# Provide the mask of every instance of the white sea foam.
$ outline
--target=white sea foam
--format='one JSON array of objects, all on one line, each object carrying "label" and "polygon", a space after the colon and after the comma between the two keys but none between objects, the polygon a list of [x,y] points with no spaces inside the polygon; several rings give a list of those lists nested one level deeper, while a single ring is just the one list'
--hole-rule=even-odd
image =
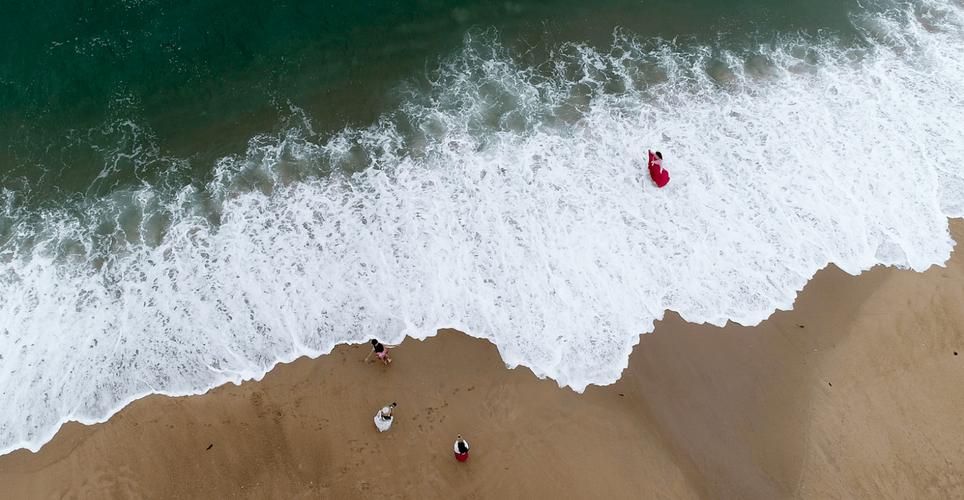
[{"label": "white sea foam", "polygon": [[[964,17],[960,3],[924,3],[855,19],[867,39],[854,45],[794,37],[744,53],[637,40],[619,33],[609,53],[577,45],[559,46],[548,67],[526,68],[486,36],[467,40],[465,49],[433,75],[433,86],[368,128],[347,130],[319,143],[303,124],[275,137],[255,137],[246,154],[221,160],[212,184],[164,196],[147,187],[103,198],[80,215],[67,209],[25,214],[5,192],[0,230],[0,453],[21,447],[37,450],[65,420],[101,421],[128,402],[149,393],[191,394],[231,381],[260,377],[277,362],[327,353],[338,343],[428,337],[444,326],[493,340],[508,366],[522,365],[577,390],[618,379],[634,343],[669,309],[691,322],[754,324],[789,306],[809,277],[831,262],[854,275],[878,263],[922,270],[947,259],[952,246],[946,218],[964,216]],[[646,147],[662,149],[674,180],[660,191],[642,174]]]}]

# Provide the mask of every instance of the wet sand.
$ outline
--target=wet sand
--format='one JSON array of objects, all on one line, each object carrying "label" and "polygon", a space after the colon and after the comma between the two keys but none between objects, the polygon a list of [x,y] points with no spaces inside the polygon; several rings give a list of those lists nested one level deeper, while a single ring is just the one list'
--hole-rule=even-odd
[{"label": "wet sand", "polygon": [[[409,340],[393,351],[392,366],[363,363],[368,346],[340,346],[330,355],[279,366],[261,381],[221,387],[201,396],[170,398],[156,395],[134,402],[103,425],[68,424],[37,454],[22,450],[0,458],[2,496],[10,498],[76,497],[81,498],[352,498],[962,498],[964,487],[964,256],[956,252],[947,266],[921,273],[879,267],[856,278],[831,267],[819,272],[800,295],[792,311],[779,312],[757,327],[690,325],[671,314],[640,341],[620,382],[578,394],[533,376],[526,368],[507,370],[493,345],[448,329],[426,341]],[[377,434],[371,419],[379,407],[397,400],[396,422],[388,433]],[[468,464],[454,461],[451,442],[461,432],[473,446]],[[952,222],[955,240],[964,236],[964,222]]]}]

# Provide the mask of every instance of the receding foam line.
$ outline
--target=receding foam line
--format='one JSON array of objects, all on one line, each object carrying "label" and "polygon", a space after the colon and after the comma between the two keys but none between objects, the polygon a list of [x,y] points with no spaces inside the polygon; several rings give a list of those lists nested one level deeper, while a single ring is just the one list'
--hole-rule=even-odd
[{"label": "receding foam line", "polygon": [[[608,54],[578,45],[560,46],[547,67],[525,68],[490,37],[473,38],[433,76],[433,86],[368,128],[343,131],[321,144],[298,125],[277,137],[254,137],[246,154],[220,160],[212,184],[163,197],[148,187],[99,200],[87,220],[54,210],[25,216],[8,201],[3,216],[19,220],[0,250],[0,453],[23,447],[36,451],[65,421],[100,422],[131,401],[147,394],[187,395],[261,376],[278,362],[328,353],[338,343],[424,338],[447,326],[493,341],[508,366],[524,365],[578,391],[617,380],[636,341],[669,309],[691,322],[757,324],[778,309],[788,309],[808,279],[831,262],[853,275],[880,263],[921,270],[946,261],[953,245],[946,218],[964,216],[964,17],[958,4],[919,2],[900,10],[856,18],[866,37],[861,46],[792,38],[748,54],[709,47],[683,48],[619,35]],[[641,173],[646,147],[662,149],[674,181],[657,191]]]}]

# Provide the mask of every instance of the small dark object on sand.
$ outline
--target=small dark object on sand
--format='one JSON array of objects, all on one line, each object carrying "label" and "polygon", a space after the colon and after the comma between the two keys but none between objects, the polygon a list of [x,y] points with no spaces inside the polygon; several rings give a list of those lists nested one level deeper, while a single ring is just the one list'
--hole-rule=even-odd
[{"label": "small dark object on sand", "polygon": [[206,450],[210,450],[213,446],[213,442],[212,444],[208,444],[210,445],[206,448]]}]

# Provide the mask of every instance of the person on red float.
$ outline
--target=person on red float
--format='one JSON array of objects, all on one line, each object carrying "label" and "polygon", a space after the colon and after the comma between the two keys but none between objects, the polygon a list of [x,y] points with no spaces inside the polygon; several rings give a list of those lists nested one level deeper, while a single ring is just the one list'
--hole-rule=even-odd
[{"label": "person on red float", "polygon": [[662,188],[669,182],[670,178],[668,171],[662,168],[662,154],[658,151],[654,152],[652,151],[648,151],[648,167],[651,178],[658,188]]}]

